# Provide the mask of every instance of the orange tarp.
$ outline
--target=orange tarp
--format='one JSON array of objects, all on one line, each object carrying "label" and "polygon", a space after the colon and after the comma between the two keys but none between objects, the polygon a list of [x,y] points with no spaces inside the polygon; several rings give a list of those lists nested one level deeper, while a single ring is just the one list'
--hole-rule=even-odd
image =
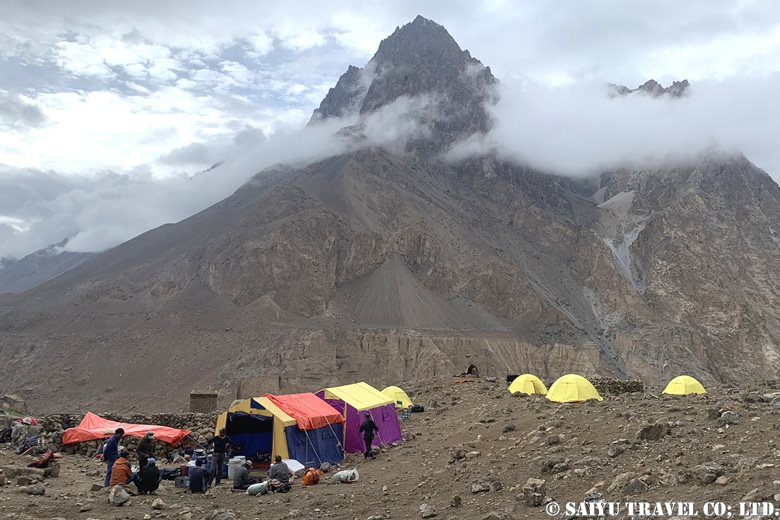
[{"label": "orange tarp", "polygon": [[117,428],[123,428],[126,435],[137,437],[144,437],[149,431],[154,432],[155,439],[174,445],[178,443],[191,433],[191,431],[156,425],[142,425],[112,421],[100,417],[92,412],[88,412],[77,427],[67,429],[63,434],[63,444],[76,443],[110,437]]},{"label": "orange tarp", "polygon": [[334,408],[325,401],[321,399],[312,393],[298,393],[300,394],[278,395],[266,394],[265,396],[277,406],[290,416],[294,418],[299,429],[304,430],[311,430],[323,427],[329,424],[339,424],[344,422],[343,416]]}]

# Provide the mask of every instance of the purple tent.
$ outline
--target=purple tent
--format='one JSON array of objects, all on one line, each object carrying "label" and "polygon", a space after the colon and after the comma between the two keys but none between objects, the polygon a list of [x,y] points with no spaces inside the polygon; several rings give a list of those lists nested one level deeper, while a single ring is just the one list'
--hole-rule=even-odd
[{"label": "purple tent", "polygon": [[344,434],[345,438],[344,447],[346,452],[355,453],[363,452],[365,448],[362,435],[359,428],[364,419],[365,413],[370,413],[379,430],[373,441],[373,445],[388,444],[402,441],[402,436],[394,402],[378,390],[363,382],[325,389],[316,394],[341,413],[345,419]]}]

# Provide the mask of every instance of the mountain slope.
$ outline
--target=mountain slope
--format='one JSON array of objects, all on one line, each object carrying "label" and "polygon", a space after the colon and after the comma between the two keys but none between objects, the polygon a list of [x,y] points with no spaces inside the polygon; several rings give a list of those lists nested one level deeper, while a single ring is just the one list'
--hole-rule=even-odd
[{"label": "mountain slope", "polygon": [[[577,181],[525,168],[487,156],[452,164],[441,161],[439,153],[461,137],[490,127],[483,104],[491,99],[494,78],[438,25],[420,17],[386,39],[365,69],[350,68],[315,112],[311,124],[328,117],[351,117],[355,137],[371,115],[405,98],[434,100],[429,132],[411,140],[404,152],[366,146],[299,168],[277,168],[263,172],[229,198],[181,222],[152,230],[21,296],[0,298],[0,361],[8,368],[0,392],[18,392],[45,409],[73,402],[131,408],[179,407],[192,387],[217,387],[227,401],[239,393],[305,390],[361,379],[380,384],[459,373],[471,362],[494,376],[530,371],[550,378],[568,372],[632,375],[657,383],[684,371],[708,381],[770,377],[780,368],[780,314],[778,302],[780,187],[743,157],[717,155],[660,169],[606,172],[598,178]],[[40,378],[40,367],[59,367]]]},{"label": "mountain slope", "polygon": [[18,260],[0,261],[0,293],[20,293],[46,282],[73,268],[77,267],[90,260],[96,254],[64,251],[67,240],[58,243],[30,254]]}]

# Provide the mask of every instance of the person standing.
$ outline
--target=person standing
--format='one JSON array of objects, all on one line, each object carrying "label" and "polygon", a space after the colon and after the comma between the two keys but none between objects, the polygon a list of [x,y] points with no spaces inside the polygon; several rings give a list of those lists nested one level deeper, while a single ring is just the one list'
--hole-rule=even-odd
[{"label": "person standing", "polygon": [[108,488],[110,484],[112,468],[114,464],[119,457],[119,442],[125,433],[123,428],[117,428],[113,436],[110,437],[106,443],[103,450],[103,459],[106,464],[106,471],[103,488]]},{"label": "person standing", "polygon": [[156,448],[156,444],[154,438],[154,433],[150,430],[143,439],[139,443],[137,447],[137,456],[139,463],[139,468],[143,469],[146,465],[149,458],[154,456]]},{"label": "person standing", "polygon": [[226,435],[225,429],[221,428],[217,436],[213,437],[207,444],[207,447],[213,444],[212,465],[212,473],[214,474],[215,482],[215,486],[220,485],[223,474],[223,470],[225,462],[228,446],[231,446],[230,440]]},{"label": "person standing", "polygon": [[371,417],[370,413],[365,413],[365,419],[358,430],[363,433],[364,442],[366,450],[364,454],[364,458],[369,458],[367,457],[375,458],[372,451],[372,445],[374,437],[374,433],[378,431],[378,427]]}]

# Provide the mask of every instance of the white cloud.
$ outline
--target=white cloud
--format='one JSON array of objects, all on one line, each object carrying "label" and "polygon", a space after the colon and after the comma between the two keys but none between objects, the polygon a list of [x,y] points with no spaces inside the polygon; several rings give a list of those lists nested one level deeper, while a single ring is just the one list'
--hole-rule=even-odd
[{"label": "white cloud", "polygon": [[776,178],[780,176],[780,156],[777,152],[776,136],[780,134],[780,105],[777,101],[780,84],[780,73],[765,78],[745,80],[730,79],[719,82],[701,82],[691,86],[689,95],[680,99],[656,98],[639,95],[610,98],[603,83],[580,84],[557,88],[537,84],[504,82],[500,87],[500,101],[490,109],[496,125],[487,137],[474,137],[454,147],[449,156],[454,159],[495,150],[505,158],[559,174],[586,175],[623,164],[645,165],[689,158],[707,149],[742,152]]}]

